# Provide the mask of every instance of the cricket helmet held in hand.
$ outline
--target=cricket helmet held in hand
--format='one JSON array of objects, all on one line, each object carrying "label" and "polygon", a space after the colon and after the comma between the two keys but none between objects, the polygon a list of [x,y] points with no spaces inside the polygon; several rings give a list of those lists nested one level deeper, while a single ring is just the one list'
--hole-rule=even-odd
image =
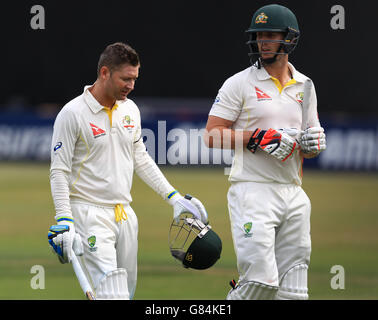
[{"label": "cricket helmet held in hand", "polygon": [[257,43],[257,32],[280,32],[284,33],[284,40],[271,40],[268,42],[276,42],[281,44],[278,50],[273,58],[265,59],[264,63],[273,63],[276,59],[278,54],[288,54],[294,51],[299,39],[300,33],[297,18],[291,10],[283,6],[276,4],[272,4],[261,7],[254,14],[250,26],[245,32],[249,35],[249,39],[246,44],[248,45],[250,50],[249,55],[252,66],[257,60],[260,64],[261,59]]},{"label": "cricket helmet held in hand", "polygon": [[213,266],[220,257],[222,249],[222,242],[218,235],[214,232],[209,224],[205,224],[200,220],[183,215],[181,215],[178,224],[174,219],[172,223],[169,234],[169,246],[172,256],[182,263],[185,268],[190,268],[203,270]]}]

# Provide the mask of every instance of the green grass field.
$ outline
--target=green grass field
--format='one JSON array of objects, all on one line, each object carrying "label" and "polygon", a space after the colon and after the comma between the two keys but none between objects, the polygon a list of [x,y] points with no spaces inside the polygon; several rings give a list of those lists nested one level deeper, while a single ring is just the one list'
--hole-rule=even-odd
[{"label": "green grass field", "polygon": [[[309,287],[310,299],[378,299],[378,174],[350,174],[311,172],[305,171],[304,188],[312,201],[312,244],[313,248],[309,273]],[[204,271],[183,269],[170,255],[168,247],[168,232],[172,216],[172,208],[137,177],[134,181],[132,206],[139,219],[139,275],[135,299],[224,299],[229,289],[228,282],[233,278],[237,279],[236,262],[231,238],[226,199],[228,181],[222,169],[195,169],[172,168],[163,170],[170,182],[183,193],[190,193],[202,200],[208,211],[211,225],[223,240],[223,249],[221,258],[214,267]],[[70,265],[61,265],[48,247],[47,234],[49,226],[54,223],[54,210],[50,193],[48,165],[18,164],[0,164],[0,299],[84,299],[83,295]],[[335,265],[342,265],[345,271],[345,289],[333,290],[330,285],[332,277],[331,268]],[[36,265],[42,266],[45,273],[45,289],[32,289],[31,282],[35,274],[31,274],[31,268]]]}]

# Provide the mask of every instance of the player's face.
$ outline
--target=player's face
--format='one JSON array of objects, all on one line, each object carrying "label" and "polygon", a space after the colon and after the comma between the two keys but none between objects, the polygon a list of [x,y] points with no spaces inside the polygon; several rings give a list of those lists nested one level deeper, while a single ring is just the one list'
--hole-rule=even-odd
[{"label": "player's face", "polygon": [[114,70],[111,72],[110,77],[108,81],[108,86],[109,94],[117,100],[125,100],[127,96],[134,88],[135,82],[138,77],[139,73],[139,66],[133,66],[129,64],[125,64]]},{"label": "player's face", "polygon": [[280,32],[267,32],[263,31],[265,32],[257,32],[256,39],[258,42],[258,46],[260,54],[263,59],[268,59],[274,57],[275,54],[278,50],[280,46],[280,43],[272,42],[263,42],[266,41],[276,41],[283,40],[284,38],[284,33]]}]

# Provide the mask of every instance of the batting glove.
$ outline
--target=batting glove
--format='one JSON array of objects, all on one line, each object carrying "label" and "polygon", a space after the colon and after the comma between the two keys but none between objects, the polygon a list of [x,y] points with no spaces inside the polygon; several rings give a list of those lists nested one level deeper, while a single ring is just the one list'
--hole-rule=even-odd
[{"label": "batting glove", "polygon": [[303,131],[300,140],[300,146],[303,153],[319,153],[325,150],[326,148],[326,138],[323,127],[311,127]]},{"label": "batting glove", "polygon": [[188,194],[184,197],[175,190],[167,196],[169,202],[173,207],[174,210],[173,217],[177,224],[181,214],[188,213],[192,214],[195,218],[201,220],[205,225],[208,221],[208,215],[205,208],[200,200],[189,195]]},{"label": "batting glove", "polygon": [[50,227],[48,234],[48,239],[49,243],[53,250],[57,255],[59,260],[62,264],[66,263],[70,263],[72,260],[72,251],[78,256],[83,255],[83,246],[79,234],[75,232],[74,224],[72,219],[63,218],[59,219],[57,219],[58,224]]},{"label": "batting glove", "polygon": [[276,130],[272,129],[264,130],[257,128],[253,133],[247,145],[247,149],[254,153],[256,152],[257,147],[283,162],[287,160],[294,152],[297,147],[298,149],[298,144],[294,138],[293,138],[287,133],[282,130]]}]

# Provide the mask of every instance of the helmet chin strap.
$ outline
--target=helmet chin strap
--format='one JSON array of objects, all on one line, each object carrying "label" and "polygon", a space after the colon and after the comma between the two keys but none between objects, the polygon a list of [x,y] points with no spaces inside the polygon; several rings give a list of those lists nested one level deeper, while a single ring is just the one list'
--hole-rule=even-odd
[{"label": "helmet chin strap", "polygon": [[277,61],[276,60],[278,56],[280,51],[282,50],[283,46],[283,44],[281,44],[275,55],[271,58],[269,58],[263,59],[260,54],[260,57],[258,59],[258,69],[261,69],[261,65],[268,65],[272,64]]},{"label": "helmet chin strap", "polygon": [[267,58],[265,59],[261,58],[261,56],[258,58],[257,63],[258,69],[262,69],[260,68],[265,65],[270,65],[277,61],[276,60],[278,56],[278,54],[275,54],[275,56],[271,58]]},{"label": "helmet chin strap", "polygon": [[278,56],[278,54],[275,54],[274,57],[270,58],[268,58],[264,59],[260,57],[260,59],[259,59],[262,63],[264,65],[268,65],[273,64],[276,60]]}]

